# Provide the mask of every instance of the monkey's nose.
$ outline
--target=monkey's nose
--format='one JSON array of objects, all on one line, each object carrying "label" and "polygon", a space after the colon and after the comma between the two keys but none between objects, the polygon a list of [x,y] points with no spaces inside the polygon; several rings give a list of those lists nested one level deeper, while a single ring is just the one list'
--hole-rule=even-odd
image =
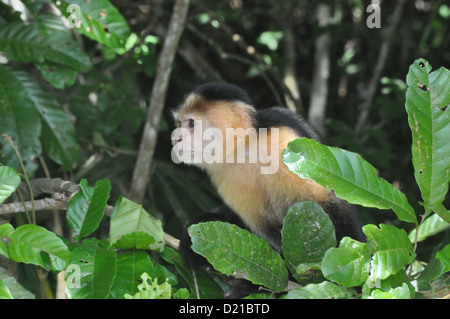
[{"label": "monkey's nose", "polygon": [[172,145],[174,145],[182,141],[183,139],[183,137],[181,136],[179,136],[178,139],[173,139],[172,141]]}]

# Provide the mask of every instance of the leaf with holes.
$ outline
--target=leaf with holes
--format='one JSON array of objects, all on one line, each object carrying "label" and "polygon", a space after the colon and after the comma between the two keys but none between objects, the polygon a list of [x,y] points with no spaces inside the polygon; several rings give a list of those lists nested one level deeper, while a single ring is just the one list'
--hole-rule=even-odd
[{"label": "leaf with holes", "polygon": [[52,0],[66,18],[72,23],[75,28],[91,39],[106,46],[114,48],[121,48],[125,46],[125,41],[130,33],[130,29],[127,22],[123,17],[118,10],[110,1],[106,0],[87,1],[83,0]]},{"label": "leaf with holes", "polygon": [[376,225],[367,225],[363,227],[363,231],[366,235],[368,240],[372,244],[367,246],[374,255],[371,262],[371,273],[368,280],[374,282],[385,279],[391,275],[395,274],[413,261],[415,257],[413,246],[405,231],[392,225],[381,224],[379,229]]},{"label": "leaf with holes", "polygon": [[80,270],[75,272],[66,271],[66,293],[70,299],[102,299],[108,297],[116,275],[117,263],[117,255],[115,250],[111,248],[106,240],[98,240],[94,238],[90,239],[86,239],[72,251],[72,259],[70,263],[71,269]]},{"label": "leaf with holes", "polygon": [[377,176],[377,172],[375,168],[358,154],[337,148],[325,146],[314,140],[305,138],[298,138],[288,144],[288,148],[283,151],[282,158],[283,162],[289,169],[301,178],[312,180],[331,190],[332,188],[338,197],[342,198],[353,204],[357,204],[369,207],[375,207],[381,209],[392,209],[397,215],[399,219],[417,224],[417,219],[413,208],[410,206],[406,197],[403,193],[385,180]]},{"label": "leaf with holes", "polygon": [[233,224],[221,222],[207,222],[190,226],[188,230],[192,240],[192,249],[196,252],[205,257],[213,266],[218,271],[226,275],[233,275],[238,278],[243,278],[251,281],[256,284],[263,285],[277,292],[281,291],[286,287],[288,280],[288,272],[284,262],[280,255],[275,251],[271,247],[265,240]]},{"label": "leaf with holes", "polygon": [[[406,101],[405,105],[412,134],[412,159],[415,177],[420,189],[426,208],[432,210],[444,200],[447,193],[450,179],[450,145],[449,141],[450,131],[450,108],[447,107],[450,102],[450,71],[442,67],[432,73],[430,64],[425,59],[418,59],[411,65],[406,79],[408,87],[406,94]],[[450,215],[446,210],[441,210],[446,214],[437,213],[448,222],[450,222]]]}]

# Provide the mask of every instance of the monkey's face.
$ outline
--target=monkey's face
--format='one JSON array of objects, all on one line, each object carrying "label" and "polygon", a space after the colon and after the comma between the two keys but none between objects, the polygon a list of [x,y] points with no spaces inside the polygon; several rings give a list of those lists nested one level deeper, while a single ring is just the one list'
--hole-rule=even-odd
[{"label": "monkey's face", "polygon": [[195,113],[183,113],[175,116],[175,121],[176,127],[172,133],[172,158],[175,163],[181,163],[192,164],[203,167],[207,164],[217,162],[217,159],[223,157],[223,141],[220,129],[213,126],[207,118]]},{"label": "monkey's face", "polygon": [[[172,134],[172,143],[174,146],[172,150],[172,158],[175,163],[183,162],[187,164],[193,164],[206,169],[212,168],[211,164],[220,164],[234,162],[236,161],[236,148],[242,143],[237,140],[244,141],[247,137],[248,129],[253,129],[252,124],[252,117],[255,111],[254,108],[242,102],[234,101],[209,100],[197,94],[191,94],[177,110],[172,113],[177,127]],[[246,154],[245,148],[242,152],[245,158]]]}]

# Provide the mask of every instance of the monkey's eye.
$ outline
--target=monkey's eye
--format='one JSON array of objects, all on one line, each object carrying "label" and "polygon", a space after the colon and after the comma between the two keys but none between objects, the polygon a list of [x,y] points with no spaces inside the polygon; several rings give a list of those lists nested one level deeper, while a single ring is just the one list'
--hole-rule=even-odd
[{"label": "monkey's eye", "polygon": [[188,124],[189,129],[193,129],[195,125],[195,121],[193,119],[189,119]]}]

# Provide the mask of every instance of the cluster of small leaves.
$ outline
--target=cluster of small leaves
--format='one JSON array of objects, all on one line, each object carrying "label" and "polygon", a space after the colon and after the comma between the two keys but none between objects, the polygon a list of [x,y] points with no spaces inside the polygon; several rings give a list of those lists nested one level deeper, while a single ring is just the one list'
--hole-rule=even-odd
[{"label": "cluster of small leaves", "polygon": [[[43,227],[32,224],[21,225],[15,228],[9,223],[0,226],[0,253],[15,262],[38,265],[47,271],[59,272],[66,269],[66,293],[69,298],[124,298],[125,294],[133,295],[142,291],[139,287],[141,276],[145,271],[155,286],[166,284],[166,289],[172,289],[168,296],[188,297],[185,291],[176,293],[176,289],[172,287],[178,283],[178,278],[165,267],[152,261],[146,250],[164,251],[165,242],[161,222],[149,215],[141,206],[125,198],[120,198],[117,202],[110,223],[110,239],[98,239],[91,236],[99,227],[103,218],[110,189],[109,180],[98,181],[95,187],[90,187],[84,179],[80,184],[80,191],[71,199],[67,213],[67,219],[75,242],[69,242]],[[24,288],[17,285],[13,279],[3,274],[0,279],[0,298],[19,297],[24,294]],[[0,167],[0,185],[10,193],[17,185],[18,176],[12,168]],[[2,198],[7,198],[8,194],[2,193]]]},{"label": "cluster of small leaves", "polygon": [[188,290],[184,288],[179,289],[172,294],[172,288],[167,279],[163,284],[159,285],[157,279],[152,280],[152,279],[146,272],[141,275],[142,284],[138,286],[139,292],[132,296],[128,294],[125,294],[125,299],[171,299],[171,297],[178,299],[186,299],[190,297]]},{"label": "cluster of small leaves", "polygon": [[[283,242],[282,250],[284,259],[265,242],[255,235],[228,223],[218,222],[209,222],[192,226],[189,230],[193,240],[193,249],[207,258],[214,268],[224,274],[246,279],[256,284],[265,286],[275,292],[283,292],[288,284],[288,270],[295,279],[304,286],[289,291],[283,298],[347,298],[356,297],[355,291],[349,288],[362,286],[362,298],[414,298],[415,290],[405,270],[415,259],[413,245],[406,232],[391,225],[381,224],[379,228],[373,225],[364,225],[363,230],[367,238],[366,244],[344,236],[337,249],[333,225],[328,216],[319,205],[313,202],[299,202],[290,208],[285,218],[282,234]],[[449,245],[436,254],[440,266],[447,265],[439,269],[439,276],[449,271]]]}]

